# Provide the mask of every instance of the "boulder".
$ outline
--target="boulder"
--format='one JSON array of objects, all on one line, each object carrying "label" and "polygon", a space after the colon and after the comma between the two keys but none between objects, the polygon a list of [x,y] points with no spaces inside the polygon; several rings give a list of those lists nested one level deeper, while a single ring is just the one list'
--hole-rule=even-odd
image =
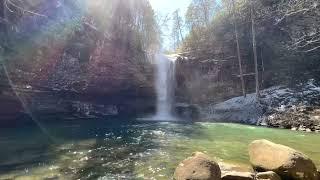
[{"label": "boulder", "polygon": [[314,163],[307,156],[302,153],[284,145],[276,144],[267,140],[254,140],[249,146],[249,151],[250,161],[254,169],[259,172],[266,171],[273,171],[278,174],[281,178],[286,179],[313,180],[318,180],[318,175],[316,167]]},{"label": "boulder", "polygon": [[225,175],[223,175],[221,179],[224,180],[252,180],[254,179],[254,175],[252,173],[248,172],[230,172],[226,173]]},{"label": "boulder", "polygon": [[192,156],[182,161],[175,170],[174,177],[175,180],[220,180],[221,178],[221,173],[219,165],[208,157],[206,154],[200,152],[196,152],[192,154]]},{"label": "boulder", "polygon": [[256,180],[281,180],[280,176],[275,173],[276,172],[270,171],[268,171],[266,172],[257,173],[256,176]]},{"label": "boulder", "polygon": [[220,162],[218,163],[221,171],[221,177],[222,177],[227,174],[231,172],[241,172],[245,173],[246,171],[246,173],[251,172],[249,173],[254,174],[254,171],[252,167],[250,166],[249,166],[242,164],[232,164],[224,162]]}]

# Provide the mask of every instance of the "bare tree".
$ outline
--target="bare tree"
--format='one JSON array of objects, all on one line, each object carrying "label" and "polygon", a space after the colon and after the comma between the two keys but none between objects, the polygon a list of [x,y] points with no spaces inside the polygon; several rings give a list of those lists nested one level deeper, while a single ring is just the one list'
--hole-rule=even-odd
[{"label": "bare tree", "polygon": [[241,81],[242,92],[244,97],[246,97],[246,89],[244,81],[242,65],[242,61],[240,51],[240,49],[238,30],[236,19],[235,4],[234,0],[232,0],[232,12],[233,16],[234,30],[236,40],[237,48],[237,54],[239,66],[240,77]]},{"label": "bare tree", "polygon": [[9,22],[7,18],[6,17],[6,11],[5,4],[5,0],[0,0],[0,42],[0,54],[2,50],[5,51],[8,45],[8,28]]},{"label": "bare tree", "polygon": [[176,49],[180,44],[180,43],[184,41],[182,32],[183,26],[183,22],[182,18],[179,13],[179,9],[178,9],[174,11],[172,15],[173,17],[172,16],[173,23],[172,32],[172,36],[174,41],[174,45]]},{"label": "bare tree", "polygon": [[254,8],[254,4],[253,0],[251,0],[251,21],[252,37],[252,43],[254,59],[255,71],[256,90],[256,97],[259,102],[260,96],[259,79],[258,63],[257,56],[257,54],[256,40],[255,23],[255,17]]},{"label": "bare tree", "polygon": [[214,11],[217,6],[217,4],[216,0],[192,0],[192,1],[189,6],[186,13],[186,23],[188,26],[188,27],[190,30],[198,28],[207,27],[208,27],[209,23],[212,18],[215,11]]},{"label": "bare tree", "polygon": [[[303,27],[303,31],[299,31],[296,29],[292,29],[289,34],[292,42],[289,46],[290,49],[295,50],[306,53],[313,52],[320,49],[320,7],[319,9],[320,4],[320,0],[288,0],[284,2],[278,4],[279,5],[273,14],[275,14],[275,25],[281,26],[286,23],[286,21],[298,16],[300,20],[295,21],[296,27]],[[288,31],[288,27],[281,27],[284,28]],[[311,21],[313,23],[307,23]],[[293,25],[292,28],[296,28]]]}]

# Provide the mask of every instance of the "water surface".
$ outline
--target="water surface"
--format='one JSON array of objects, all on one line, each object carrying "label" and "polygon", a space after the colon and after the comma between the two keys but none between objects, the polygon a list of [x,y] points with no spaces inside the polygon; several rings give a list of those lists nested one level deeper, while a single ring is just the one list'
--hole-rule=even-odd
[{"label": "water surface", "polygon": [[230,163],[249,168],[247,149],[249,143],[253,140],[263,138],[292,147],[303,152],[313,159],[320,169],[320,134],[310,134],[277,129],[272,129],[234,124],[208,123],[193,123],[140,122],[119,120],[94,119],[80,120],[57,120],[41,124],[48,130],[46,134],[36,126],[30,125],[17,128],[1,128],[0,133],[0,179],[102,179],[170,179],[178,163],[195,151],[204,151],[219,162]]}]

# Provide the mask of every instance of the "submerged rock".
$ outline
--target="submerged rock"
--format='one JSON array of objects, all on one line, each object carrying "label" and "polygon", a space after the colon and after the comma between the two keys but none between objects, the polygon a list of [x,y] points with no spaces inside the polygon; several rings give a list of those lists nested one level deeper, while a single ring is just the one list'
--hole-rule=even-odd
[{"label": "submerged rock", "polygon": [[276,172],[270,171],[268,171],[266,172],[257,173],[256,176],[256,180],[281,180],[280,176],[275,173]]},{"label": "submerged rock", "polygon": [[225,173],[227,174],[223,175],[221,179],[224,180],[252,180],[254,179],[254,175],[252,173],[248,172],[228,172],[230,173]]},{"label": "submerged rock", "polygon": [[194,152],[192,156],[182,161],[175,170],[174,177],[175,180],[220,180],[221,178],[221,173],[219,165],[215,162],[210,159],[206,154],[199,152]]},{"label": "submerged rock", "polygon": [[249,146],[249,151],[250,161],[254,169],[258,171],[274,171],[284,179],[291,179],[312,180],[318,180],[318,175],[316,167],[314,163],[307,156],[302,153],[284,145],[276,144],[267,140],[254,140]]}]

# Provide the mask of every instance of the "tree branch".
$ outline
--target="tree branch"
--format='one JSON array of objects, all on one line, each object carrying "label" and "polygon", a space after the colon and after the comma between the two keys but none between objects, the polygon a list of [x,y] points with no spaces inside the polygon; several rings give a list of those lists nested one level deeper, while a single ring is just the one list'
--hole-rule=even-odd
[{"label": "tree branch", "polygon": [[311,52],[320,48],[320,46],[316,46],[318,47],[315,47],[311,49],[305,51],[303,52],[307,53]]},{"label": "tree branch", "polygon": [[296,11],[292,11],[288,13],[287,12],[284,16],[283,14],[283,17],[278,20],[274,25],[278,25],[279,24],[285,19],[290,16],[296,15],[297,14],[303,12],[303,14],[311,10],[312,9],[303,8],[305,9],[301,9]]},{"label": "tree branch", "polygon": [[13,13],[14,11],[10,8],[9,7],[6,0],[4,2],[4,3],[6,7],[9,11],[9,12]]},{"label": "tree branch", "polygon": [[14,11],[10,9],[7,5],[7,3],[8,3],[14,7],[22,11],[22,12],[26,12],[31,14],[34,15],[47,18],[47,16],[42,14],[37,13],[29,10],[27,10],[17,5],[10,0],[5,0],[6,7],[8,8],[10,12],[14,12]]}]

